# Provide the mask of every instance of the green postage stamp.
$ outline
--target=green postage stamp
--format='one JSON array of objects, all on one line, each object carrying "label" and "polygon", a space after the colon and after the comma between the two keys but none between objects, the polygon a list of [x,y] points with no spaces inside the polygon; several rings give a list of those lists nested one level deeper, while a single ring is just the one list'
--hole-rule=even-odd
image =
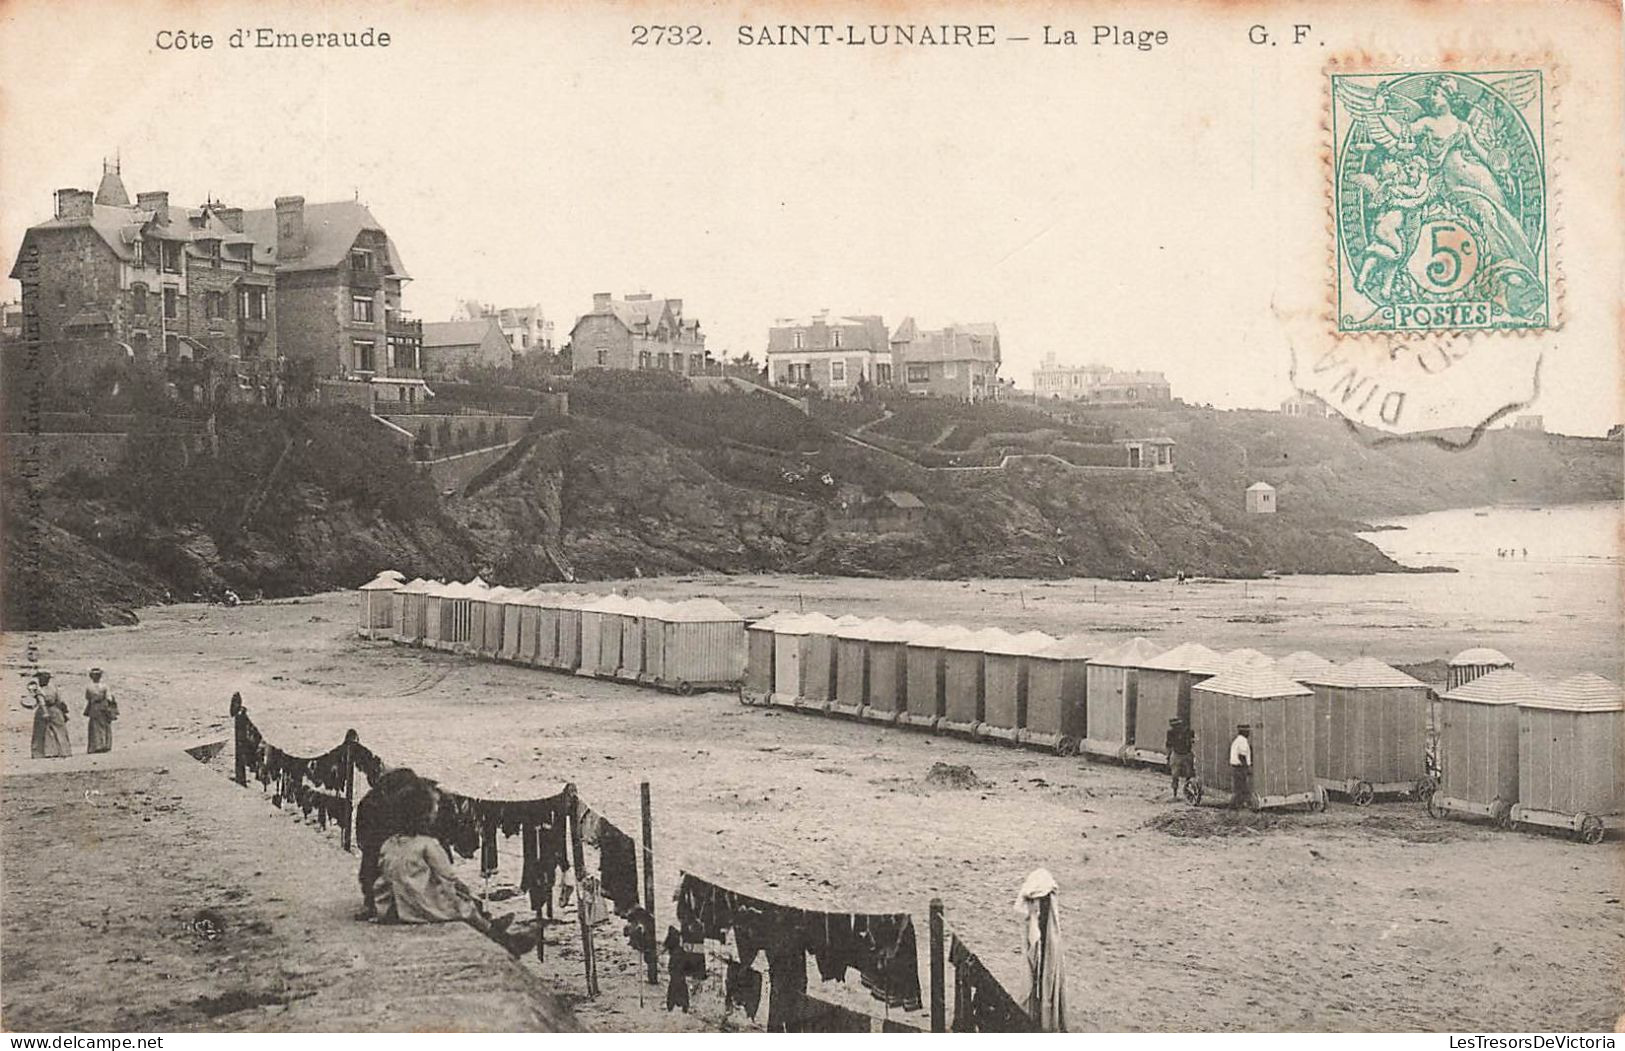
[{"label": "green postage stamp", "polygon": [[1335,330],[1340,334],[1433,334],[1474,331],[1539,331],[1554,327],[1552,279],[1549,269],[1549,189],[1547,163],[1547,82],[1540,70],[1332,74],[1333,192],[1336,268]]}]

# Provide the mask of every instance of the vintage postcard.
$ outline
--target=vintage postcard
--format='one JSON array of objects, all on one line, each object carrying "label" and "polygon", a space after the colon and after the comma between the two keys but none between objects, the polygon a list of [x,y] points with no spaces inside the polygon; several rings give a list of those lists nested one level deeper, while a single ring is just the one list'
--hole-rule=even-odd
[{"label": "vintage postcard", "polygon": [[945,0],[561,0],[2,1],[0,35],[0,1025],[13,1047],[157,1049],[320,1032],[370,1046],[476,1034],[975,1033],[1175,1034],[1301,1041],[1344,1032],[1450,1034],[1450,1047],[1612,1048],[1625,1021],[1625,629],[1625,324],[1625,57],[1618,0]]}]

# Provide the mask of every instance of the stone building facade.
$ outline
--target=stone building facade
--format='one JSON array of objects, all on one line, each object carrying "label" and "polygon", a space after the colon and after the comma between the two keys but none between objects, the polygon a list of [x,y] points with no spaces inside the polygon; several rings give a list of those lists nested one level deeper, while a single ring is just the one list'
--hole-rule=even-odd
[{"label": "stone building facade", "polygon": [[591,369],[660,370],[685,375],[703,375],[710,366],[699,321],[683,314],[683,300],[672,298],[657,299],[648,293],[630,294],[623,299],[614,299],[611,293],[595,293],[592,312],[580,316],[569,334],[573,372]]}]

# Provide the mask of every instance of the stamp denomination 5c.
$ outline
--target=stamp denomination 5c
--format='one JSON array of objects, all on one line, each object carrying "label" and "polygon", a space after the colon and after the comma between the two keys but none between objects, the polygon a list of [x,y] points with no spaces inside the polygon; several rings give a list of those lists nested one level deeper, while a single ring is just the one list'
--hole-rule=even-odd
[{"label": "stamp denomination 5c", "polygon": [[1336,275],[1335,330],[1337,334],[1423,335],[1477,331],[1526,332],[1555,328],[1549,249],[1546,82],[1540,69],[1332,74],[1333,188]]}]

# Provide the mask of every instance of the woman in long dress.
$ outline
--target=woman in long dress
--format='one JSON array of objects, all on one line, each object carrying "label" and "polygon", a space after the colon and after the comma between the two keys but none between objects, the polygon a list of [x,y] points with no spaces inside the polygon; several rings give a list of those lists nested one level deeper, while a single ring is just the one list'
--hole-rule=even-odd
[{"label": "woman in long dress", "polygon": [[37,689],[31,692],[35,701],[35,714],[33,748],[32,755],[37,758],[50,758],[71,756],[67,727],[68,709],[57,688],[50,685],[51,673],[42,671],[36,675]]},{"label": "woman in long dress", "polygon": [[101,682],[102,671],[99,667],[90,670],[91,684],[85,688],[86,705],[83,713],[87,719],[87,754],[111,752],[113,742],[112,723],[118,716],[117,704],[107,686]]}]

